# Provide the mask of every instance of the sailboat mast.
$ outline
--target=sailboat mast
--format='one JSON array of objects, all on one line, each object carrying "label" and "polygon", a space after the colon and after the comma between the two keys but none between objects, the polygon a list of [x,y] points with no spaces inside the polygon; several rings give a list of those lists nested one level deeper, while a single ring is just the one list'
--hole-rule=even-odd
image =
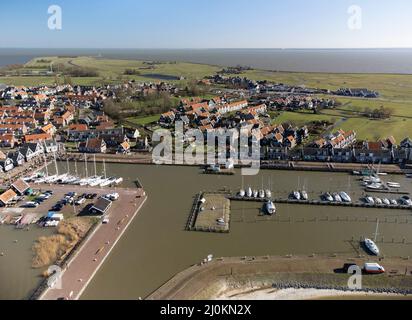
[{"label": "sailboat mast", "polygon": [[88,178],[88,171],[87,160],[87,156],[88,155],[84,154],[85,164],[85,176],[86,174],[85,178]]},{"label": "sailboat mast", "polygon": [[106,170],[105,160],[103,158],[103,162],[104,174],[105,179],[107,179],[107,175]]},{"label": "sailboat mast", "polygon": [[46,155],[44,154],[45,167],[46,171],[46,177],[50,176],[49,175],[48,170],[48,165]]},{"label": "sailboat mast", "polygon": [[57,161],[56,154],[54,151],[54,159],[56,172],[57,177],[59,174],[58,166],[57,165]]},{"label": "sailboat mast", "polygon": [[78,175],[78,174],[77,159],[76,161],[76,159],[74,160],[75,164],[75,168],[76,178],[80,177]]},{"label": "sailboat mast", "polygon": [[96,157],[94,154],[94,167],[95,177],[97,177],[97,172],[96,161]]},{"label": "sailboat mast", "polygon": [[377,222],[375,234],[374,242],[378,241],[377,240],[379,227],[379,219],[377,219]]}]

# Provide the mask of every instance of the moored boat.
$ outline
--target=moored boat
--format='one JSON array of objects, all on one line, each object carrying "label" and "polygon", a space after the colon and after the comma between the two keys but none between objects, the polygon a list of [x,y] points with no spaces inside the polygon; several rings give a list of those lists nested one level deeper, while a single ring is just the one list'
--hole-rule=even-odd
[{"label": "moored boat", "polygon": [[309,197],[308,198],[308,193],[306,191],[302,191],[300,193],[301,195],[301,199],[305,201],[307,201]]},{"label": "moored boat", "polygon": [[366,238],[364,242],[365,245],[368,250],[374,255],[378,256],[380,255],[380,251],[378,247],[375,242],[370,239],[368,239]]},{"label": "moored boat", "polygon": [[265,205],[265,212],[270,215],[272,215],[276,214],[276,208],[275,204],[271,201],[267,201]]},{"label": "moored boat", "polygon": [[343,201],[343,202],[347,202],[348,203],[352,202],[352,200],[350,196],[345,192],[344,193],[343,191],[339,193],[340,196]]},{"label": "moored boat", "polygon": [[292,194],[294,199],[299,200],[301,200],[301,196],[300,192],[296,191],[295,190]]},{"label": "moored boat", "polygon": [[253,192],[251,188],[249,187],[247,190],[247,197],[251,198],[253,196]]},{"label": "moored boat", "polygon": [[323,196],[324,200],[329,202],[333,202],[334,200],[334,199],[330,193],[325,193]]}]

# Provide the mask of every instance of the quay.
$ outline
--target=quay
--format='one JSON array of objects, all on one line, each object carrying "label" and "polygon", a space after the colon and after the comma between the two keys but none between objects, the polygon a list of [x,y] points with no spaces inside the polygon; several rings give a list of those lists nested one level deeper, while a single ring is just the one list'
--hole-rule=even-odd
[{"label": "quay", "polygon": [[57,300],[61,299],[70,300],[78,300],[110,254],[113,249],[124,233],[142,208],[147,199],[147,195],[143,189],[123,189],[119,188],[115,190],[120,194],[120,199],[113,203],[108,215],[110,220],[108,224],[98,223],[88,236],[81,243],[69,260],[62,268],[61,274],[59,278],[61,286],[57,286],[50,288],[45,280],[32,298],[38,300]]},{"label": "quay", "polygon": [[242,201],[253,202],[264,203],[270,200],[276,203],[283,204],[309,205],[320,206],[350,207],[365,208],[391,209],[404,210],[412,210],[411,206],[397,205],[389,205],[381,204],[383,205],[373,204],[374,205],[361,202],[353,202],[349,203],[341,202],[330,202],[319,200],[306,200],[284,199],[252,198],[236,196],[229,196],[229,200],[234,201]]},{"label": "quay", "polygon": [[[259,167],[264,170],[279,170],[300,171],[323,172],[352,173],[355,171],[360,171],[372,169],[370,167],[360,163],[332,163],[320,162],[298,161],[274,161],[262,160]],[[104,160],[106,163],[123,164],[136,164],[155,165],[151,154],[146,152],[134,153],[130,155],[114,154],[96,154],[96,162],[101,164]],[[381,171],[389,174],[402,175],[407,172],[403,170],[398,165],[394,164],[382,165],[380,167]],[[84,154],[78,153],[67,153],[59,156],[58,160],[63,161],[84,161]],[[91,155],[86,155],[88,161],[95,160]],[[184,165],[176,163],[174,166],[192,166],[199,167],[196,165]],[[239,169],[248,166],[235,165],[235,168]],[[204,166],[200,166],[203,170]]]}]

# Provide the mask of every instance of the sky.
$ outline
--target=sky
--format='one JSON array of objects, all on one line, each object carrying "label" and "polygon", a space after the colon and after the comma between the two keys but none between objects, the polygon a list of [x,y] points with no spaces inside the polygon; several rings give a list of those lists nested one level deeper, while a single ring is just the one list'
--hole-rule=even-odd
[{"label": "sky", "polygon": [[[0,12],[0,48],[178,48],[350,48],[387,48],[412,47],[412,1],[408,0],[235,0],[119,0],[115,1],[101,0],[16,0],[10,1],[2,0]],[[48,29],[48,7],[56,4],[62,8],[62,30],[52,30]],[[353,18],[359,15],[347,11],[353,4],[361,8],[361,20]]]}]

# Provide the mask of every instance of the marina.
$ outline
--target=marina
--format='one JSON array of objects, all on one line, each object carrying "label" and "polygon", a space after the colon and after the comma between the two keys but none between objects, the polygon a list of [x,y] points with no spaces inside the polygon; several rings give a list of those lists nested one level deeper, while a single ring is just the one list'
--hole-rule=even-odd
[{"label": "marina", "polygon": [[[361,199],[365,194],[358,177],[342,173],[301,172],[297,171],[261,171],[259,175],[250,177],[204,175],[199,173],[199,168],[159,166],[107,164],[108,175],[125,177],[123,187],[135,188],[135,180],[129,177],[139,177],[149,197],[138,218],[133,221],[122,239],[113,251],[113,257],[108,258],[82,295],[82,299],[136,299],[147,296],[176,274],[212,254],[216,257],[229,257],[301,254],[333,254],[350,256],[369,255],[359,246],[365,238],[373,239],[377,220],[380,219],[380,234],[376,242],[384,256],[407,258],[412,255],[412,214],[407,210],[396,210],[385,208],[318,205],[296,205],[292,203],[276,203],[276,216],[261,216],[265,201],[231,201],[230,233],[186,232],[186,225],[194,200],[194,194],[200,190],[234,190],[246,189],[251,185],[255,189],[262,189],[262,177],[264,181],[263,189],[270,189],[273,199],[286,199],[291,191],[297,189],[298,185],[305,186],[309,199],[319,199],[320,195],[328,191],[332,194],[338,190],[343,190],[353,199]],[[8,276],[2,280],[6,287],[17,281],[22,289],[19,294],[31,292],[34,283],[24,279],[18,269],[9,268],[17,261],[6,254],[2,259],[2,265],[8,268]],[[411,179],[400,176],[389,176],[388,180],[398,181],[404,188],[412,191]],[[8,252],[14,248],[13,243],[2,245],[0,251]],[[14,230],[21,237],[29,237],[35,229],[26,232]],[[82,177],[85,173],[84,164],[78,163],[78,171]],[[67,172],[66,163],[59,162],[60,172]],[[88,161],[88,172],[94,172],[93,164]],[[97,163],[97,170],[102,173],[102,163]],[[186,250],[174,250],[183,246]]]}]

